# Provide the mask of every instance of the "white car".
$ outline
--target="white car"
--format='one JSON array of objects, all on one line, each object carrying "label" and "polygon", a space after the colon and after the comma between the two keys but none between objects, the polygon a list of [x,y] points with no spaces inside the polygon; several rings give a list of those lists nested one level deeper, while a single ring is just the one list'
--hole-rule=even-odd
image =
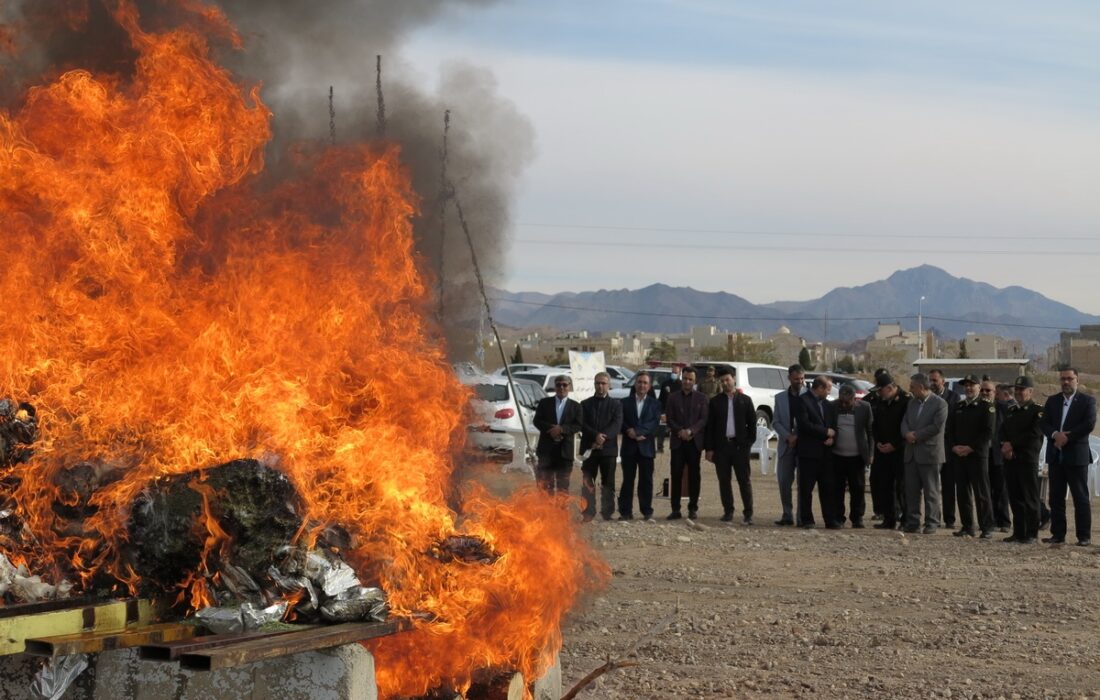
[{"label": "white car", "polygon": [[[518,455],[521,461],[528,444],[533,451],[537,442],[538,432],[533,425],[534,412],[538,401],[544,396],[540,384],[518,379],[514,381],[514,392],[506,377],[480,374],[460,376],[462,383],[472,389],[474,393],[471,405],[478,420],[469,426],[471,444],[476,448],[496,453]],[[527,440],[523,439],[526,431]]]},{"label": "white car", "polygon": [[[522,372],[546,368],[548,365],[535,363],[514,363],[507,366],[511,371],[513,375],[518,372]],[[507,376],[507,373],[504,367],[496,369],[492,374],[495,376]]]},{"label": "white car", "polygon": [[740,362],[710,361],[700,361],[693,364],[700,372],[707,366],[716,367],[716,374],[721,375],[725,369],[733,372],[737,389],[751,399],[756,409],[758,425],[770,428],[773,414],[775,396],[788,388],[787,368],[774,365]]},{"label": "white car", "polygon": [[556,367],[543,367],[522,372],[514,372],[513,377],[517,379],[522,379],[532,381],[540,385],[543,389],[545,395],[552,395],[555,393],[554,380],[557,376],[565,375],[571,377],[570,370]]}]

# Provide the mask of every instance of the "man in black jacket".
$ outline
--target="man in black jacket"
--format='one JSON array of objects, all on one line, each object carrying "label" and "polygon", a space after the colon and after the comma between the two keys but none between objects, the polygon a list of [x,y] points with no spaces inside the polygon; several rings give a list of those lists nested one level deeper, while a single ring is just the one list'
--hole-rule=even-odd
[{"label": "man in black jacket", "polygon": [[807,529],[815,527],[813,512],[813,492],[816,485],[823,518],[827,529],[840,529],[840,525],[832,512],[832,495],[829,464],[835,436],[836,414],[827,398],[831,390],[831,379],[820,375],[813,379],[810,392],[802,395],[796,403],[798,412],[796,417],[798,470],[799,526]]},{"label": "man in black jacket", "polygon": [[753,521],[753,497],[750,476],[750,449],[756,439],[757,424],[754,405],[751,399],[737,391],[733,374],[726,370],[718,377],[722,392],[710,399],[704,436],[705,458],[715,464],[720,497],[724,513],[721,519],[724,523],[732,521],[735,507],[732,489],[731,472],[736,475],[743,506],[743,523],[750,526]]},{"label": "man in black jacket", "polygon": [[595,481],[598,474],[601,485],[600,512],[603,520],[610,520],[615,507],[615,494],[614,487],[616,459],[618,454],[618,437],[622,423],[622,402],[609,396],[610,376],[605,371],[595,374],[594,382],[595,394],[581,402],[582,415],[581,450],[583,455],[587,455],[582,463],[582,494],[585,499],[583,518],[585,522],[591,521],[595,514]]},{"label": "man in black jacket", "polygon": [[897,385],[890,373],[884,373],[876,379],[878,389],[871,403],[873,414],[872,429],[875,449],[871,475],[872,498],[878,502],[883,516],[882,522],[875,525],[875,529],[893,529],[903,522],[905,512],[904,463],[904,438],[901,432],[901,423],[905,415],[910,395]]},{"label": "man in black jacket", "polygon": [[953,457],[961,528],[953,535],[976,537],[974,517],[975,505],[977,513],[977,524],[983,539],[991,539],[995,524],[990,493],[988,470],[989,446],[993,437],[996,420],[996,409],[992,402],[980,397],[980,380],[972,374],[963,378],[960,382],[964,389],[964,397],[950,406],[945,431],[945,442],[951,445],[949,460]]},{"label": "man in black jacket", "polygon": [[1044,411],[1032,400],[1033,382],[1027,375],[1016,378],[1014,389],[1015,402],[1006,409],[1005,418],[998,435],[999,446],[1004,460],[1006,485],[1012,510],[1012,520],[1013,534],[1003,541],[1030,544],[1036,543],[1040,526],[1040,504],[1038,466],[1043,435],[1041,425]]},{"label": "man in black jacket", "polygon": [[574,458],[574,435],[581,431],[581,405],[568,397],[571,387],[571,378],[567,375],[561,375],[555,378],[555,396],[543,398],[537,405],[533,423],[540,433],[536,449],[537,459],[536,478],[539,485],[550,493],[568,493]]}]

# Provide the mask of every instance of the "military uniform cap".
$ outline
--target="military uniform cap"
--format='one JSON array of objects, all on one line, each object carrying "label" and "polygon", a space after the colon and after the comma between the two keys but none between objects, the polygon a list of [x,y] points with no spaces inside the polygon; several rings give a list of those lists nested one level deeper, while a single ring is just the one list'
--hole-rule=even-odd
[{"label": "military uniform cap", "polygon": [[1034,383],[1031,377],[1026,375],[1017,377],[1014,383],[1014,387],[1019,388],[1034,388]]}]

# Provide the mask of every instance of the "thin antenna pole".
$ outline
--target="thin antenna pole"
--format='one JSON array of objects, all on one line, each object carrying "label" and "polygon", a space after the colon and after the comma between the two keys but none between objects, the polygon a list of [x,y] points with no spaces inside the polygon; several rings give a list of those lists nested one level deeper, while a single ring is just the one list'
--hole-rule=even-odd
[{"label": "thin antenna pole", "polygon": [[448,139],[450,123],[450,110],[445,110],[441,154],[440,205],[440,227],[438,273],[439,295],[439,315],[441,319],[444,312],[445,255],[447,208],[448,202],[453,195],[449,182],[447,169],[448,165]]},{"label": "thin antenna pole", "polygon": [[377,135],[380,139],[385,136],[386,128],[386,124],[385,105],[382,86],[382,55],[376,55],[376,90],[377,112],[377,118],[376,127]]},{"label": "thin antenna pole", "polygon": [[335,145],[336,141],[335,110],[334,105],[334,87],[330,85],[329,96],[329,115],[330,119],[329,124],[330,145]]}]

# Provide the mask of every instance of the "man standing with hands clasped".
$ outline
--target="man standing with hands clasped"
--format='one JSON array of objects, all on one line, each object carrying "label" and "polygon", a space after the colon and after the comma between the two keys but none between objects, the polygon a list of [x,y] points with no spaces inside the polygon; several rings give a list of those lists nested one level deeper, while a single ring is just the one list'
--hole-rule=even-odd
[{"label": "man standing with hands clasped", "polygon": [[681,518],[681,497],[683,476],[686,470],[689,486],[688,518],[695,519],[697,514],[701,478],[700,463],[708,406],[706,396],[694,389],[696,373],[692,367],[685,367],[681,372],[679,389],[669,393],[666,408],[667,423],[670,434],[671,464],[671,478],[670,493],[672,510],[667,519],[672,520]]},{"label": "man standing with hands clasped", "polygon": [[905,443],[906,522],[904,530],[911,534],[920,531],[921,498],[923,492],[924,510],[924,523],[923,534],[934,534],[941,523],[940,466],[945,462],[944,433],[948,409],[947,401],[932,392],[928,376],[919,373],[912,375],[910,382],[911,399],[908,404],[901,428]]},{"label": "man standing with hands clasped", "polygon": [[582,494],[585,499],[584,522],[592,521],[595,514],[595,482],[598,474],[601,485],[600,512],[603,520],[610,520],[615,508],[614,476],[618,451],[618,436],[622,423],[622,402],[609,396],[610,378],[608,372],[598,372],[594,378],[594,395],[581,402],[582,415],[581,450],[585,456],[582,465]]},{"label": "man standing with hands clasped", "polygon": [[724,513],[721,520],[727,522],[733,521],[734,511],[731,472],[736,475],[742,500],[744,524],[751,525],[753,521],[753,497],[750,476],[750,449],[756,439],[757,424],[754,404],[750,398],[736,391],[734,375],[727,370],[718,379],[723,392],[710,399],[707,414],[704,442],[707,460],[715,464],[721,502]]},{"label": "man standing with hands clasped", "polygon": [[537,405],[533,423],[540,433],[536,449],[537,459],[536,482],[549,493],[568,493],[574,457],[574,434],[581,431],[581,407],[576,401],[568,397],[571,387],[571,378],[567,375],[560,375],[555,378],[555,395],[541,400]]},{"label": "man standing with hands clasped", "polygon": [[1011,507],[1013,534],[1002,541],[1029,544],[1036,543],[1039,531],[1040,513],[1039,481],[1037,470],[1042,440],[1041,425],[1044,413],[1032,400],[1033,380],[1027,376],[1019,376],[1014,383],[1015,402],[1006,409],[1006,414],[998,436],[999,448],[1004,459],[1005,478]]},{"label": "man standing with hands clasped", "polygon": [[977,533],[975,529],[973,501],[977,512],[977,522],[982,539],[991,539],[995,524],[990,490],[988,464],[989,449],[996,424],[996,409],[992,402],[980,396],[980,381],[976,375],[971,374],[963,378],[960,382],[964,389],[964,397],[949,407],[945,441],[949,445],[954,464],[958,509],[961,525],[955,536],[975,537]]},{"label": "man standing with hands clasped", "polygon": [[620,520],[633,520],[633,498],[635,474],[638,480],[637,491],[639,508],[642,516],[647,522],[654,522],[652,503],[654,461],[656,452],[655,439],[659,426],[662,411],[660,403],[650,392],[651,376],[643,370],[634,376],[634,393],[622,400],[622,426],[623,440],[621,449],[622,481],[618,503]]},{"label": "man standing with hands clasped", "polygon": [[1049,469],[1050,486],[1051,536],[1043,539],[1044,543],[1057,544],[1064,543],[1067,530],[1065,502],[1067,487],[1073,499],[1077,545],[1088,546],[1091,542],[1091,515],[1087,476],[1090,453],[1088,438],[1095,426],[1097,414],[1095,398],[1078,392],[1078,371],[1073,368],[1064,368],[1058,373],[1062,392],[1049,397],[1044,408],[1041,428],[1048,441],[1046,459]]}]

